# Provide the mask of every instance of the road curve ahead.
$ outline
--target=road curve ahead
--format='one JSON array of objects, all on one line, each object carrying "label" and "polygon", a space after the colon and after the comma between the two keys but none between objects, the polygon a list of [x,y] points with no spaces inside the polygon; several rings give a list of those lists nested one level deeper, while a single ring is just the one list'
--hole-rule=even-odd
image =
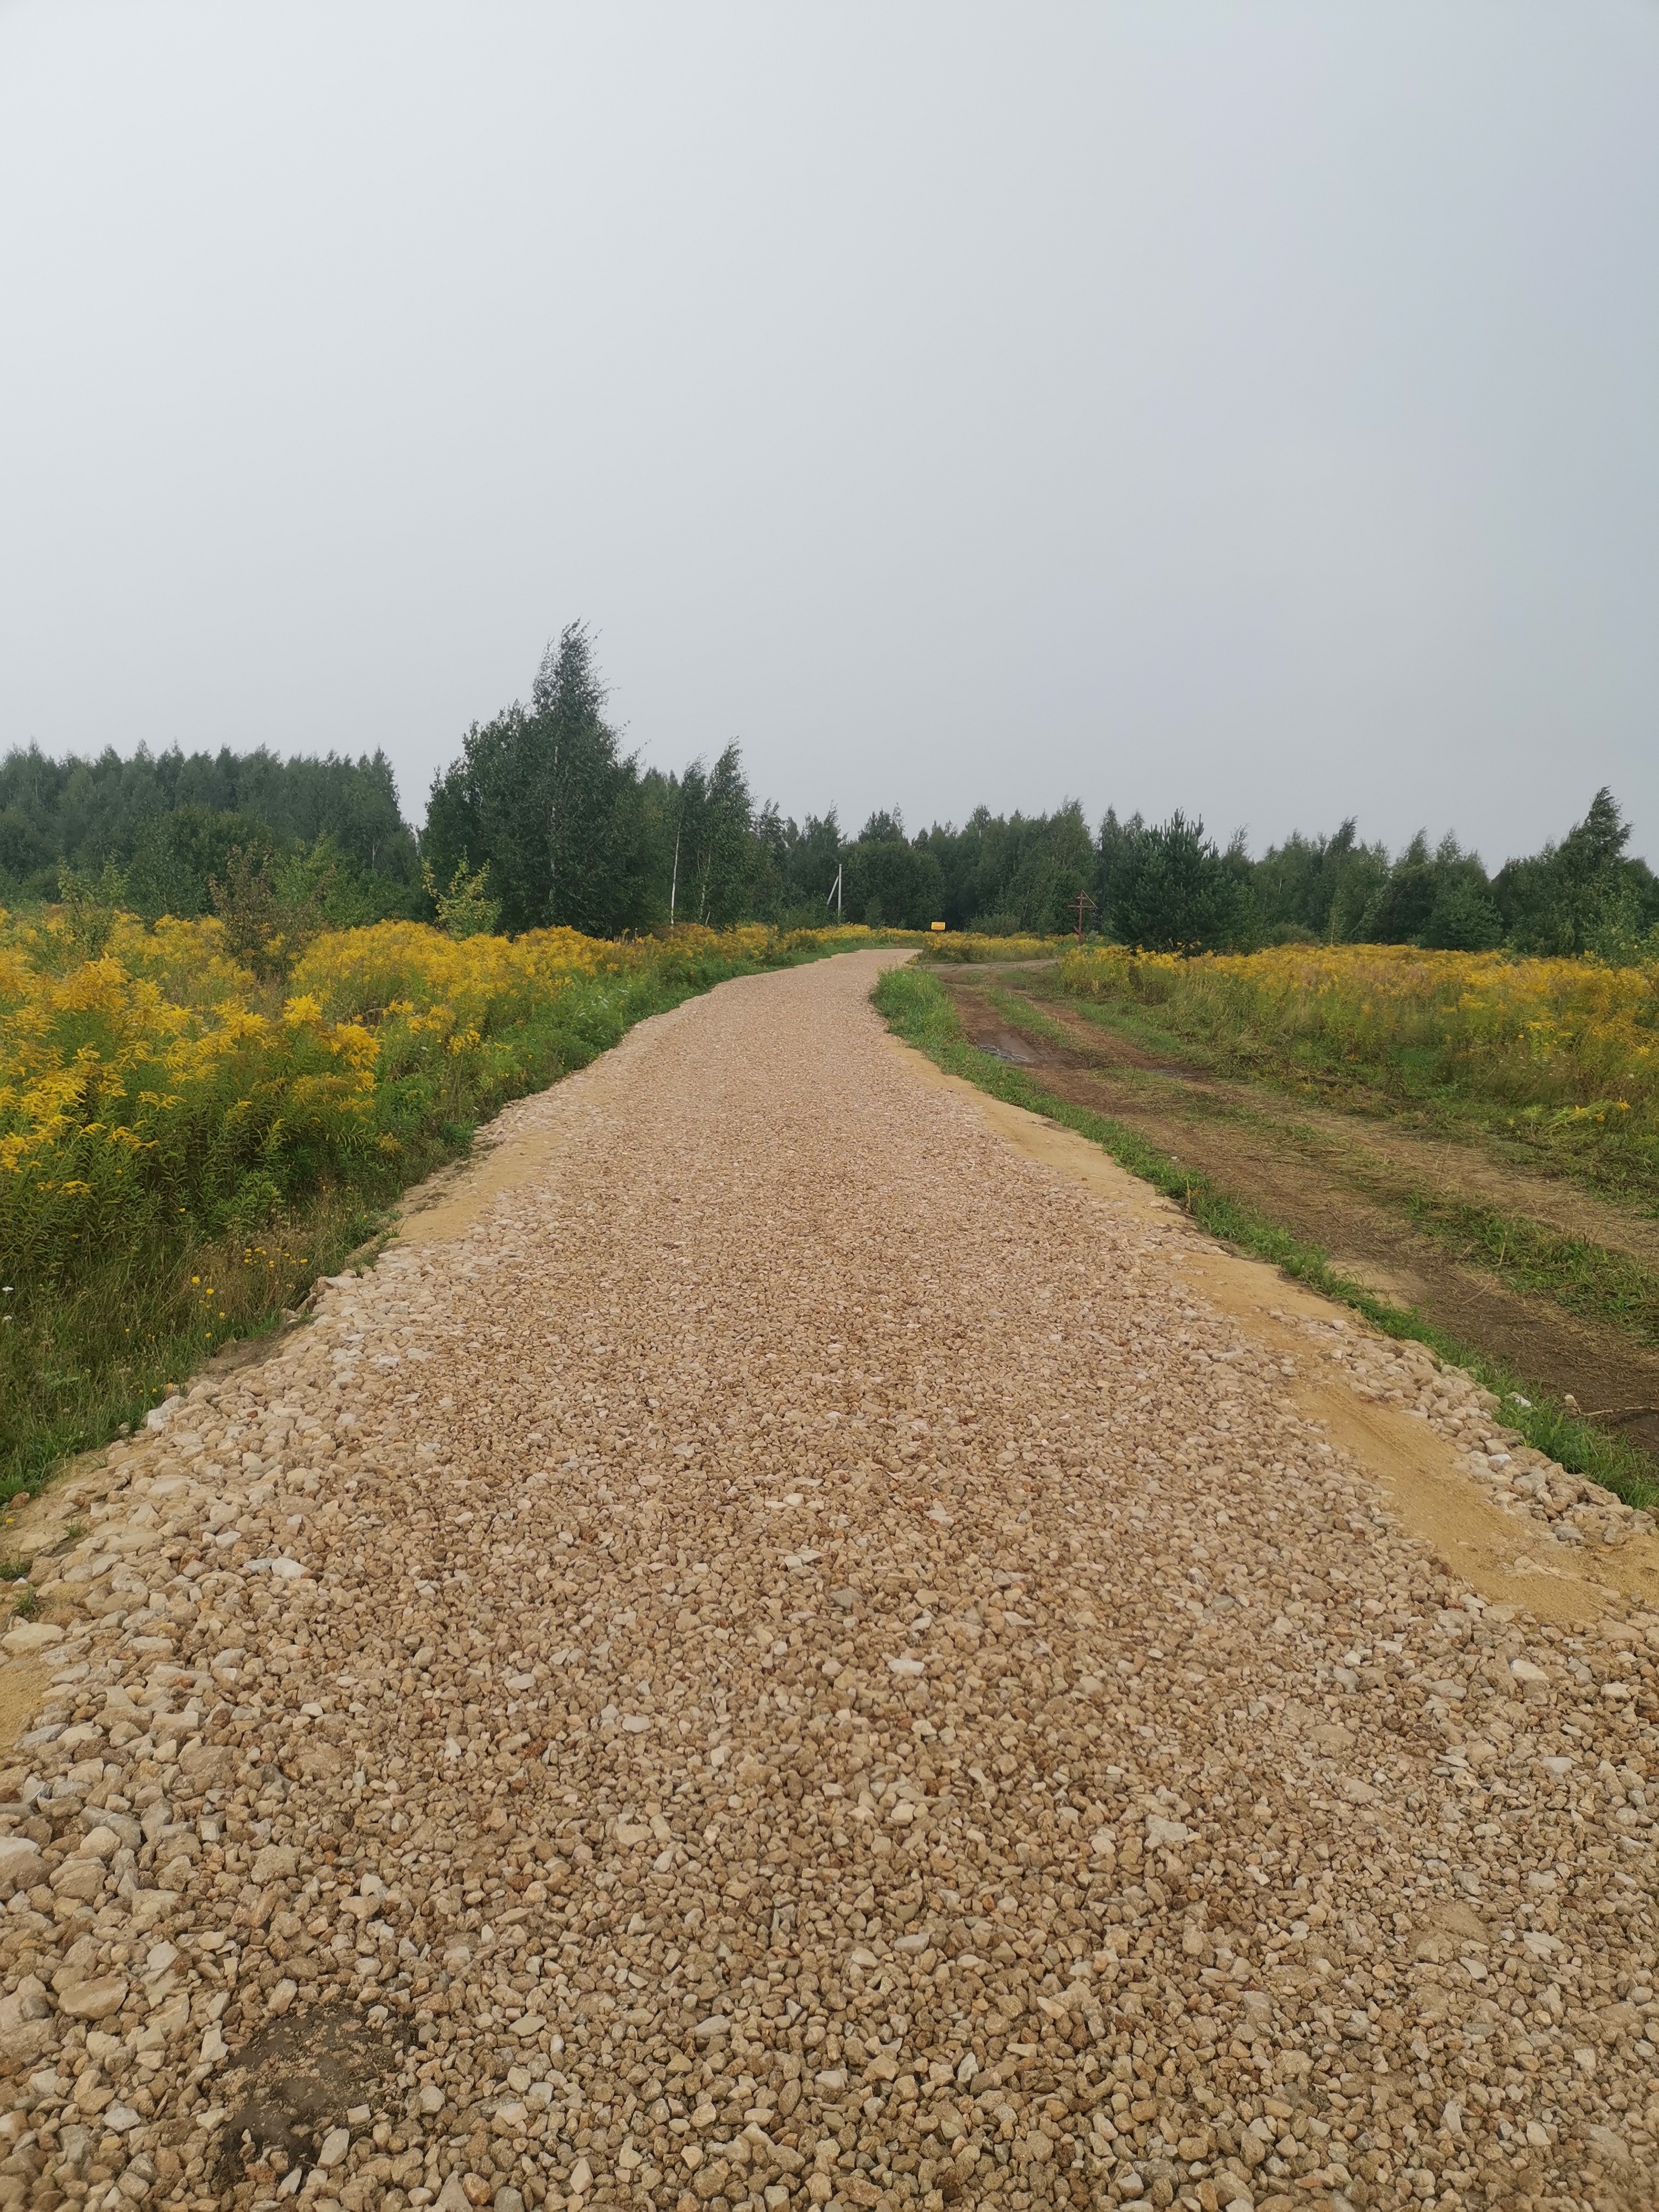
[{"label": "road curve ahead", "polygon": [[1,2042],[15,2104],[0,2205],[276,2207],[857,2206],[1647,2204],[1654,2197],[1652,1704],[1641,1627],[1580,1639],[1464,1595],[1285,1396],[1283,1373],[1182,1274],[1197,1238],[1182,1217],[1106,1203],[1007,1146],[970,1100],[923,1078],[868,1007],[879,953],[732,983],[641,1029],[589,1071],[513,1109],[492,1163],[362,1279],[343,1279],[267,1364],[197,1386],[114,1470],[57,1585],[56,1683],[3,1781]]}]

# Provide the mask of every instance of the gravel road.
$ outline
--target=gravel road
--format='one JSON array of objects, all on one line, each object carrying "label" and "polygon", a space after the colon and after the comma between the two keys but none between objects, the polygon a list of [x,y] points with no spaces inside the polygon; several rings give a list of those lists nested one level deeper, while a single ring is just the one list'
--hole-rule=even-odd
[{"label": "gravel road", "polygon": [[922,1079],[867,1006],[877,954],[734,983],[641,1029],[588,1072],[511,1110],[477,1202],[422,1221],[364,1277],[338,1279],[266,1364],[199,1382],[70,1494],[83,1518],[35,1578],[47,1615],[4,1639],[40,1685],[0,1782],[1,2205],[412,2207],[1111,2205],[1644,2205],[1655,2202],[1654,1618],[1632,1612],[1582,1634],[1462,1591],[1287,1396],[1281,1359],[1197,1294],[1179,1264],[1199,1241],[1181,1217],[1109,1205],[1012,1149],[967,1098]]}]

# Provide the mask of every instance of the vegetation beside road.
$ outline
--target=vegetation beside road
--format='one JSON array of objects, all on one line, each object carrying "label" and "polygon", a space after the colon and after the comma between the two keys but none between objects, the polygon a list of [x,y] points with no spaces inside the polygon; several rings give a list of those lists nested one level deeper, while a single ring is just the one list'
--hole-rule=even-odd
[{"label": "vegetation beside road", "polygon": [[[1433,1093],[1426,1100],[1391,1091],[1358,1068],[1325,1077],[1317,1085],[1270,1060],[1264,1064],[1194,1048],[1190,1038],[1147,1018],[1114,1019],[1111,1007],[1087,1006],[1103,1046],[1113,1037],[1145,1053],[1200,1061],[1230,1080],[1208,1085],[1170,1068],[1152,1072],[1118,1065],[1116,1074],[1164,1105],[1171,1139],[1188,1154],[1198,1121],[1212,1135],[1222,1123],[1270,1143],[1295,1135],[1319,1167],[1343,1174],[1357,1191],[1408,1218],[1413,1227],[1462,1261],[1471,1261],[1519,1293],[1546,1297],[1567,1312],[1659,1350],[1659,1270],[1631,1253],[1532,1218],[1520,1203],[1498,1204],[1452,1187],[1443,1162],[1437,1176],[1423,1174],[1424,1164],[1390,1163],[1363,1141],[1367,1130],[1427,1124],[1438,1133],[1450,1129],[1492,1167],[1479,1103]],[[1051,967],[1021,975],[1022,989],[982,986],[979,996],[1012,1030],[1037,1046],[1076,1056],[1079,1037],[1036,1001],[1061,1002]],[[1597,1154],[1589,1121],[1565,1116],[1573,1151],[1554,1143],[1562,1117],[1525,1124],[1549,1167],[1565,1166],[1618,1201],[1633,1195],[1626,1153]],[[1328,1126],[1311,1127],[1297,1112],[1297,1101],[1310,1094],[1345,1112],[1350,1142]],[[1486,1112],[1510,1153],[1516,1151],[1516,1117]]]},{"label": "vegetation beside road", "polygon": [[1054,979],[1058,990],[1109,1019],[1125,1013],[1148,1015],[1161,1036],[1198,1048],[1217,1069],[1276,1081],[1334,1099],[1425,1110],[1447,1121],[1492,1126],[1594,1186],[1653,1207],[1659,1203],[1659,967],[1373,946],[1301,947],[1187,959],[1097,947],[1062,957]]},{"label": "vegetation beside road", "polygon": [[1383,1297],[1334,1268],[1326,1252],[1237,1200],[1206,1174],[1182,1163],[1123,1124],[1060,1096],[1035,1074],[975,1047],[965,1033],[954,1003],[936,975],[913,964],[888,972],[876,987],[875,1003],[894,1032],[927,1053],[939,1066],[992,1095],[1076,1131],[1182,1207],[1205,1231],[1283,1268],[1286,1273],[1359,1312],[1389,1336],[1426,1343],[1504,1400],[1504,1419],[1533,1445],[1570,1470],[1597,1482],[1634,1505],[1652,1505],[1659,1498],[1648,1457],[1571,1409],[1562,1399],[1428,1319],[1420,1311]]},{"label": "vegetation beside road", "polygon": [[[227,1340],[268,1328],[381,1226],[401,1191],[466,1146],[473,1129],[510,1100],[586,1064],[643,1018],[730,977],[880,940],[863,928],[792,936],[757,926],[611,943],[562,930],[457,937],[410,921],[320,933],[293,956],[269,909],[156,924],[82,901],[19,921],[0,916],[0,1497],[36,1483],[64,1455],[102,1443]],[[463,895],[451,910],[459,928],[471,912]]]}]

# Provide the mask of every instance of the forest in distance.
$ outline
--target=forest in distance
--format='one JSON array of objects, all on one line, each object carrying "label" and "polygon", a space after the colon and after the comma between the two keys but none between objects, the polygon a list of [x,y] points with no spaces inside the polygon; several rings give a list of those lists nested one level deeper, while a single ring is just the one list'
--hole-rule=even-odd
[{"label": "forest in distance", "polygon": [[643,765],[611,724],[589,633],[574,623],[547,650],[529,696],[465,732],[457,759],[434,781],[419,832],[406,819],[385,751],[351,757],[169,751],[52,760],[32,745],[0,760],[0,903],[14,907],[63,898],[156,918],[266,909],[292,918],[293,934],[386,919],[439,919],[454,933],[567,927],[610,939],[688,921],[719,928],[750,920],[799,928],[833,920],[836,879],[845,920],[881,927],[946,927],[996,935],[1059,933],[1083,920],[1088,933],[1155,951],[1239,951],[1291,943],[1382,943],[1644,962],[1659,955],[1659,878],[1629,850],[1630,826],[1605,788],[1559,838],[1492,872],[1450,835],[1433,845],[1421,834],[1397,853],[1364,840],[1352,818],[1330,833],[1292,834],[1253,859],[1242,832],[1224,843],[1182,811],[1158,824],[1108,811],[1093,827],[1075,799],[1046,813],[971,816],[910,833],[897,810],[877,811],[850,836],[833,811],[798,822],[751,793],[738,744],[676,773]]}]

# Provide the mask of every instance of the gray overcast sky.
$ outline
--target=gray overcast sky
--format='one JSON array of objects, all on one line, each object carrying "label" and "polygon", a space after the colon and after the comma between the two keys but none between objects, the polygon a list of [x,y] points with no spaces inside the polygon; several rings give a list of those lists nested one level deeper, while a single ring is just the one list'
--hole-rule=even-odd
[{"label": "gray overcast sky", "polygon": [[664,767],[740,737],[756,787],[793,812],[900,805],[912,827],[973,807],[1188,808],[1254,844],[1355,811],[1370,836],[1455,827],[1493,863],[1563,830],[1609,781],[1659,861],[1659,12],[1644,0],[900,5],[117,4],[12,0],[0,20],[0,744],[388,749],[413,818],[468,722],[526,694],[545,637],[574,616],[592,622],[629,740]]}]

